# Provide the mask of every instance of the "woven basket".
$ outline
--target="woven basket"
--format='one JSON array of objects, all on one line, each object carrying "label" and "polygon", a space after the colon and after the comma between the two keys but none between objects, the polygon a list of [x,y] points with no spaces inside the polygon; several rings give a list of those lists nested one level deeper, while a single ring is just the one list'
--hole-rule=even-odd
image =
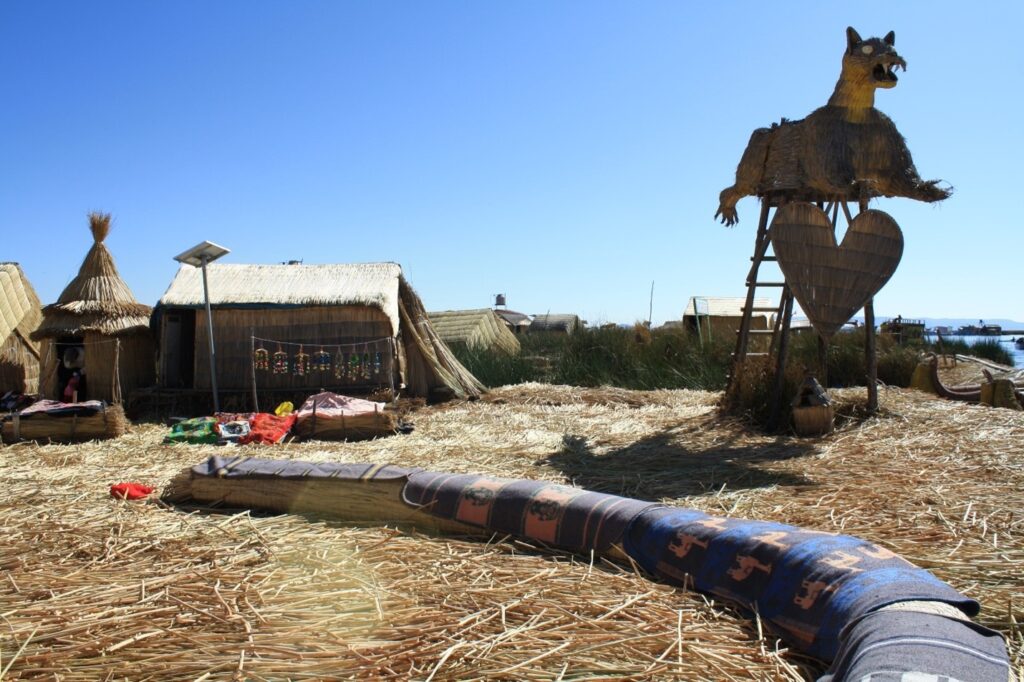
[{"label": "woven basket", "polygon": [[834,413],[831,404],[821,406],[806,406],[794,407],[792,412],[795,430],[799,436],[816,436],[831,433],[833,429]]}]

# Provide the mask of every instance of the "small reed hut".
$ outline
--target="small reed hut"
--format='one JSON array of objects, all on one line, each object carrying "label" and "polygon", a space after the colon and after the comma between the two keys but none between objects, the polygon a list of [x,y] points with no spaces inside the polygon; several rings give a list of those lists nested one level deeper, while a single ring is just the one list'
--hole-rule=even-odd
[{"label": "small reed hut", "polygon": [[579,317],[574,314],[544,314],[542,315],[536,315],[531,322],[528,330],[530,334],[543,333],[560,334],[571,335],[583,326]]},{"label": "small reed hut", "polygon": [[103,243],[110,230],[110,214],[90,213],[89,220],[94,243],[87,254],[76,277],[68,284],[56,302],[43,308],[43,320],[31,337],[44,343],[40,389],[44,397],[62,399],[69,382],[77,383],[78,400],[95,399],[118,403],[132,390],[153,385],[155,378],[155,350],[149,326],[151,307],[139,303],[119,274],[111,253]]},{"label": "small reed hut", "polygon": [[[743,308],[746,302],[745,298],[695,296],[689,299],[683,314],[683,327],[698,334],[704,339],[734,340],[743,318]],[[773,323],[773,314],[762,311],[752,312],[750,328],[754,330],[769,330]],[[768,299],[756,298],[752,307],[757,308],[777,307],[777,303]]]},{"label": "small reed hut", "polygon": [[528,315],[515,311],[504,308],[499,308],[494,310],[495,313],[511,332],[517,335],[528,332],[531,323],[531,319]]},{"label": "small reed hut", "polygon": [[[218,389],[223,392],[275,391],[297,393],[325,390],[359,395],[386,388],[433,399],[476,397],[484,387],[463,367],[434,330],[421,301],[396,263],[255,265],[211,263],[207,267]],[[161,387],[203,390],[210,389],[208,330],[201,270],[183,264],[157,305],[153,327],[159,339],[159,380]]]},{"label": "small reed hut", "polygon": [[432,312],[428,314],[431,322],[438,335],[450,346],[458,344],[473,350],[496,350],[512,356],[519,354],[521,349],[520,342],[500,317],[491,308],[469,310]]},{"label": "small reed hut", "polygon": [[19,265],[15,263],[0,263],[0,396],[12,390],[17,393],[38,393],[40,372],[41,344],[31,339],[30,335],[38,326],[42,318],[40,300]]}]

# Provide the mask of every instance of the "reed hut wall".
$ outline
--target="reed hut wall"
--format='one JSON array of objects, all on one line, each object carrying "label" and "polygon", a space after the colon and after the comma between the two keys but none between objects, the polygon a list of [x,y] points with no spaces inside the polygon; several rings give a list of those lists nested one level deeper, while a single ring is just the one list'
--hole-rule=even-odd
[{"label": "reed hut wall", "polygon": [[[385,340],[393,337],[391,322],[387,315],[378,308],[358,305],[335,306],[216,308],[212,310],[218,389],[229,391],[252,390],[253,347],[250,341],[252,336],[273,341],[256,341],[255,348],[265,348],[271,356],[280,349],[274,342],[280,341],[290,363],[288,373],[276,374],[271,370],[256,371],[256,380],[258,389],[299,389],[341,388],[355,384],[389,386],[394,375],[388,376],[383,372],[362,382],[354,382],[335,378],[332,372],[311,371],[301,376],[295,373],[291,363],[300,348],[289,344],[302,344],[302,351],[312,356],[322,348],[332,356],[332,368],[339,352],[390,352],[384,365],[393,374],[399,365]],[[197,389],[210,389],[208,328],[205,309],[195,312],[193,387]],[[161,347],[161,362],[170,349]],[[163,312],[165,316],[176,309],[170,308]],[[338,349],[338,345],[357,346]]]},{"label": "reed hut wall", "polygon": [[[123,335],[111,336],[96,332],[86,332],[76,341],[84,346],[85,354],[84,370],[86,386],[83,394],[78,398],[103,400],[110,403],[121,403],[132,391],[154,385],[156,374],[155,344],[150,332],[137,332]],[[64,387],[59,379],[59,367],[61,360],[59,345],[67,339],[48,338],[42,343],[39,391],[46,398],[62,400]]]},{"label": "reed hut wall", "polygon": [[[152,335],[147,331],[111,336],[89,330],[76,340],[74,344],[83,344],[85,351],[84,369],[86,388],[80,399],[97,399],[120,404],[132,391],[153,386],[156,382],[156,353]],[[38,391],[45,398],[62,400],[64,385],[60,379],[61,347],[67,343],[67,337],[45,338],[42,345]]]},{"label": "reed hut wall", "polygon": [[12,333],[7,339],[0,344],[0,395],[9,391],[14,391],[24,393],[36,393],[39,389],[40,367],[40,359],[38,351],[32,343],[17,333]]},{"label": "reed hut wall", "polygon": [[[701,316],[700,323],[703,333],[710,333],[711,338],[718,340],[734,340],[742,322],[742,316],[711,316],[707,317]],[[769,330],[769,317],[764,315],[752,315],[750,322],[752,330]]]}]

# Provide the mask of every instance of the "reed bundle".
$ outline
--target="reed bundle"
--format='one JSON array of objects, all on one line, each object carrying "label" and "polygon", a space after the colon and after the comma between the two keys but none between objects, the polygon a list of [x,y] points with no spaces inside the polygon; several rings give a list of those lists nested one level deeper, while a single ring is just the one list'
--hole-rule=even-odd
[{"label": "reed bundle", "polygon": [[391,435],[397,432],[398,420],[394,413],[387,410],[346,416],[334,416],[318,413],[311,417],[297,421],[291,432],[298,437],[306,439],[356,441]]},{"label": "reed bundle", "polygon": [[[213,446],[159,445],[163,427],[141,426],[117,440],[72,446],[24,443],[0,449],[0,524],[8,530],[0,536],[0,654],[11,678],[298,679],[813,679],[824,667],[783,648],[757,617],[696,593],[652,583],[631,567],[508,541],[485,542],[411,534],[387,527],[351,527],[292,514],[275,516],[111,500],[105,486],[126,479],[164,487],[178,471],[222,451]],[[1024,414],[940,400],[913,391],[883,390],[880,415],[864,419],[852,407],[863,403],[863,389],[835,390],[836,432],[820,439],[788,439],[754,433],[740,420],[718,416],[719,393],[679,390],[646,392],[527,384],[495,390],[478,402],[429,407],[415,413],[417,431],[402,438],[339,444],[312,442],[238,447],[236,454],[321,461],[357,461],[550,480],[742,517],[768,519],[867,538],[903,555],[982,603],[981,623],[1006,634],[1014,666],[1023,667],[1024,541],[1024,462],[1019,453]]]},{"label": "reed bundle", "polygon": [[15,443],[24,440],[60,443],[74,443],[95,440],[103,440],[117,438],[127,432],[129,424],[121,405],[112,405],[92,414],[82,415],[53,415],[38,413],[23,419],[13,417],[2,422],[0,434],[4,443]]}]

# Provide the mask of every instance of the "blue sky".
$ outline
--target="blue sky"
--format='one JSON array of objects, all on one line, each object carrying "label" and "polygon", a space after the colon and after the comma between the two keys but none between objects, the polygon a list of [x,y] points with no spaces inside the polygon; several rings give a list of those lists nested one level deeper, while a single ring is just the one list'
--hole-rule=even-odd
[{"label": "blue sky", "polygon": [[729,184],[751,131],[781,118],[800,118],[827,101],[838,75],[847,24],[869,37],[893,30],[909,67],[896,89],[879,92],[876,101],[905,135],[921,176],[949,181],[956,193],[940,206],[895,199],[874,202],[900,223],[907,243],[900,269],[875,301],[879,315],[1024,319],[1024,298],[1020,294],[1022,108],[1024,3],[863,2],[859,3],[509,2],[177,2],[5,2],[0,5],[0,59],[5,95],[0,111],[0,259],[21,262],[44,302],[52,302],[75,273],[90,243],[85,213],[103,209],[115,217],[108,245],[139,300],[154,305],[174,275],[172,256],[205,238],[232,248],[225,262],[399,262],[430,310],[483,307],[504,291],[510,307],[527,313],[576,312],[593,322],[645,319],[653,280],[655,323],[678,318],[688,295],[742,295],[756,228],[756,199],[740,202],[740,225],[729,230],[713,222],[719,191]]}]

